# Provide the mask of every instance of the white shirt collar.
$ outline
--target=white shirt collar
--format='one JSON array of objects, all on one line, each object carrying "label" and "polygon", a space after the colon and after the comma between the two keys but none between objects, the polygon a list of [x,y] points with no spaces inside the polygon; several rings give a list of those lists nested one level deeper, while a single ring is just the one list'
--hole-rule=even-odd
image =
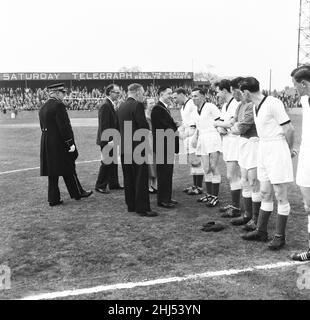
[{"label": "white shirt collar", "polygon": [[168,107],[169,106],[160,99],[159,100],[167,109]]},{"label": "white shirt collar", "polygon": [[106,98],[111,102],[114,107],[115,107],[115,103],[108,97]]}]

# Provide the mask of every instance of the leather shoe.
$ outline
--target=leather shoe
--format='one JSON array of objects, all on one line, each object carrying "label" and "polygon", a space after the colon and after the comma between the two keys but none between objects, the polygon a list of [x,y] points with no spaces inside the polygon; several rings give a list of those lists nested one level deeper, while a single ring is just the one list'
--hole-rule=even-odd
[{"label": "leather shoe", "polygon": [[203,231],[208,232],[212,231],[217,232],[222,230],[226,228],[225,227],[223,224],[212,221],[209,222],[203,225],[204,226],[200,229]]},{"label": "leather shoe", "polygon": [[231,224],[235,226],[239,226],[247,224],[251,219],[252,218],[245,216],[244,216],[231,220]]},{"label": "leather shoe", "polygon": [[175,207],[176,206],[172,203],[168,203],[160,202],[162,203],[158,203],[159,208],[160,207],[163,207],[167,209],[171,209]]},{"label": "leather shoe", "polygon": [[153,217],[158,216],[158,213],[154,211],[150,211],[146,212],[137,212],[138,215],[148,217]]},{"label": "leather shoe", "polygon": [[56,202],[49,202],[50,207],[51,206],[55,206],[63,204],[63,200],[60,200]]},{"label": "leather shoe", "polygon": [[111,187],[110,185],[110,190],[122,190],[125,188],[122,186],[118,185],[117,186],[113,186]]},{"label": "leather shoe", "polygon": [[256,229],[255,231],[247,233],[248,234],[242,235],[242,239],[250,241],[268,242],[268,236],[267,232],[263,232]]},{"label": "leather shoe", "polygon": [[84,198],[88,197],[93,194],[93,191],[91,190],[87,191],[83,190],[83,191],[80,196],[82,197],[80,198]]},{"label": "leather shoe", "polygon": [[172,200],[171,198],[170,203],[174,205],[178,204],[178,201],[177,201],[173,199]]},{"label": "leather shoe", "polygon": [[95,188],[96,191],[103,194],[109,194],[110,193],[108,189],[106,188],[102,189],[104,188]]}]

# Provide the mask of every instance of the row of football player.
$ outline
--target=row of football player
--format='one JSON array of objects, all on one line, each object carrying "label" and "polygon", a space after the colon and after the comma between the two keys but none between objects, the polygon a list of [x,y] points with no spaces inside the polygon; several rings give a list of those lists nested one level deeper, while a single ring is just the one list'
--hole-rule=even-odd
[{"label": "row of football player", "polygon": [[[200,88],[193,89],[190,99],[182,88],[176,90],[173,94],[174,101],[181,106],[182,124],[179,130],[184,146],[185,151],[188,155],[193,177],[193,185],[183,191],[189,194],[201,194],[203,176],[206,184],[206,194],[198,200],[210,207],[219,205],[219,187],[221,180],[219,165],[220,152],[222,153],[226,166],[231,193],[231,204],[220,209],[223,213],[222,217],[235,218],[230,222],[236,226],[242,226],[246,233],[241,237],[245,240],[252,241],[268,242],[267,226],[274,207],[273,190],[277,203],[276,233],[267,247],[272,250],[281,249],[285,244],[286,224],[291,210],[287,193],[289,183],[294,182],[292,159],[298,154],[294,147],[294,129],[281,100],[271,96],[266,96],[261,92],[258,80],[252,77],[243,78],[239,77],[231,81],[222,79],[217,85],[218,97],[224,101],[221,111],[213,104],[206,101],[204,93]],[[310,88],[310,66],[302,66],[292,72],[293,82],[301,98],[301,103],[303,107],[303,127],[296,181],[300,187],[308,216],[309,248],[310,246],[310,168],[306,164],[310,156],[310,142],[305,138],[310,136],[310,108],[309,104]],[[294,254],[292,258],[299,261],[310,260],[310,250]],[[243,199],[244,212],[241,216],[241,194]]]}]

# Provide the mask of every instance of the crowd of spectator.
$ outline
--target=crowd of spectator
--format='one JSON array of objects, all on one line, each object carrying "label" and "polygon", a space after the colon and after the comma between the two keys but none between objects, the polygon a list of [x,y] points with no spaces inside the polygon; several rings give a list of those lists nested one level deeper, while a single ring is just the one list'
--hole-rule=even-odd
[{"label": "crowd of spectator", "polygon": [[[23,88],[0,88],[0,108],[1,112],[19,110],[37,110],[45,103],[48,98],[47,90],[40,88],[35,89],[27,88],[21,89]],[[92,89],[77,87],[67,88],[67,91],[64,101],[67,105],[69,110],[93,110],[97,108],[97,105],[105,99],[105,87]],[[146,89],[146,95],[149,97],[156,97],[158,87],[154,86],[148,86]],[[126,92],[122,87],[119,103],[126,99]]]},{"label": "crowd of spectator", "polygon": [[[40,88],[35,89],[27,88],[23,89],[19,88],[14,89],[10,88],[0,88],[0,106],[1,110],[37,110],[45,103],[48,98],[47,90]],[[103,100],[104,96],[104,90],[95,89],[90,91],[85,88],[78,88],[74,88],[68,89],[65,99],[69,109],[76,110],[90,110],[94,109],[97,103]]]},{"label": "crowd of spectator", "polygon": [[[4,113],[7,111],[38,110],[45,102],[48,98],[47,90],[40,88],[35,89],[27,88],[0,88],[0,110]],[[89,110],[89,111],[97,109],[99,104],[105,99],[105,87],[99,88],[89,89],[86,87],[73,87],[68,89],[64,100],[67,105],[69,110]],[[299,98],[297,94],[290,95],[285,92],[277,92],[275,91],[271,94],[282,100],[286,108],[299,107]],[[207,100],[215,104],[220,107],[220,105],[215,92],[212,87],[206,88]],[[150,85],[146,87],[146,96],[149,97],[158,98],[157,92],[159,87],[154,85]],[[119,103],[120,103],[126,99],[126,91],[121,87],[121,93]],[[190,94],[191,87],[187,86],[186,89]]]},{"label": "crowd of spectator", "polygon": [[300,98],[298,94],[297,93],[293,95],[290,95],[284,92],[280,92],[275,94],[275,97],[279,98],[283,103],[285,107],[286,108],[288,109],[297,107],[301,107],[300,100]]},{"label": "crowd of spectator", "polygon": [[45,98],[44,90],[38,89],[34,92],[30,89],[26,89],[16,88],[17,89],[9,88],[0,88],[0,107],[3,112],[7,110],[32,110],[36,109]]},{"label": "crowd of spectator", "polygon": [[[12,111],[37,110],[45,103],[48,98],[47,90],[40,88],[35,89],[27,88],[21,89],[23,88],[0,88],[0,108],[1,112]],[[96,109],[101,102],[105,99],[105,87],[99,88],[89,89],[86,87],[74,87],[70,88],[67,88],[67,92],[65,96],[64,101],[68,107],[69,110],[88,110],[90,111]],[[158,98],[157,94],[158,86],[151,85],[146,87],[146,97],[151,97]],[[126,99],[126,91],[121,86],[121,93],[119,103],[120,103]]]}]

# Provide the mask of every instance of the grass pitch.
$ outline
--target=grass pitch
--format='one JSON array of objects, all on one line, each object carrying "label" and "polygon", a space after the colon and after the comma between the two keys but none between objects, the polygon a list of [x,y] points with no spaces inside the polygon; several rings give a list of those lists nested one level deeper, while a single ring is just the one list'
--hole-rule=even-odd
[{"label": "grass pitch", "polygon": [[[127,212],[122,191],[113,191],[108,196],[96,193],[89,198],[78,201],[70,199],[62,179],[59,185],[65,204],[59,207],[49,207],[47,201],[47,177],[39,177],[39,169],[0,175],[0,263],[9,266],[12,272],[11,290],[0,290],[0,298],[6,299],[19,298],[34,294],[125,282],[132,282],[227,269],[237,269],[289,260],[288,256],[294,251],[307,248],[307,218],[303,210],[302,200],[298,187],[294,184],[290,184],[289,197],[292,209],[287,231],[287,246],[279,252],[269,252],[266,244],[241,241],[241,228],[231,226],[229,220],[221,218],[217,208],[208,208],[196,202],[198,197],[185,195],[182,191],[184,187],[191,184],[188,166],[176,164],[174,175],[174,198],[180,202],[175,210],[157,209],[155,196],[151,196],[151,206],[161,214],[157,217],[151,218],[141,217]],[[166,284],[148,287],[112,291],[90,295],[72,297],[76,299],[310,299],[310,290],[298,290],[296,283],[298,276],[296,266],[288,269],[257,271],[233,276]],[[40,128],[3,127],[4,124],[38,123],[37,112],[22,112],[13,120],[7,115],[0,115],[0,172],[39,166]],[[99,159],[99,148],[95,145],[97,127],[73,127],[80,156],[78,161],[83,161]],[[78,176],[85,189],[93,189],[98,173],[99,161],[77,165]],[[211,219],[226,223],[226,229],[218,233],[207,233],[200,230],[201,225]],[[221,204],[230,203],[229,187],[225,175],[225,164],[221,162],[222,182],[220,192]],[[301,115],[291,115],[296,131],[296,146],[300,141]],[[97,117],[96,112],[70,112],[70,117]],[[275,227],[275,213],[269,223],[269,235],[273,234]]]}]

